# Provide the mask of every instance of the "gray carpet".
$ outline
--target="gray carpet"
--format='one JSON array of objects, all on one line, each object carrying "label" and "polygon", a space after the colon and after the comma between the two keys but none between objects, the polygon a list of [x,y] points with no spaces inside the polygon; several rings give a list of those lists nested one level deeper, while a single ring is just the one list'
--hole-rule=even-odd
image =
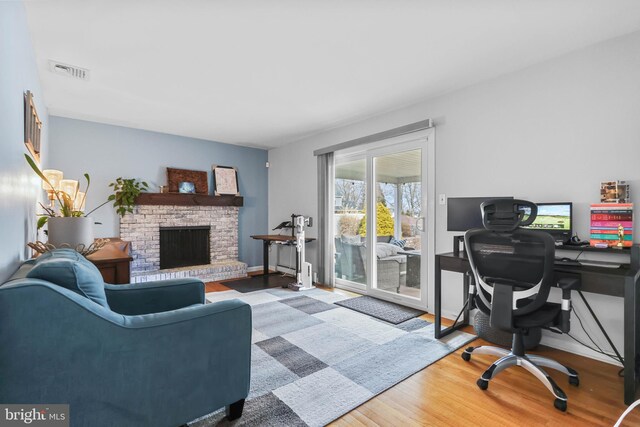
[{"label": "gray carpet", "polygon": [[369,296],[360,296],[335,303],[342,306],[368,315],[396,325],[426,313],[423,311],[382,300]]},{"label": "gray carpet", "polygon": [[251,386],[242,417],[231,423],[225,419],[223,409],[190,423],[192,427],[226,426],[323,426],[350,411],[380,393],[473,340],[475,336],[459,331],[439,340],[434,339],[434,325],[421,319],[413,318],[396,326],[337,305],[345,296],[317,289],[301,293],[285,289],[270,289],[245,294],[235,291],[209,293],[206,298],[212,302],[234,298],[238,298],[252,305],[253,321]]}]

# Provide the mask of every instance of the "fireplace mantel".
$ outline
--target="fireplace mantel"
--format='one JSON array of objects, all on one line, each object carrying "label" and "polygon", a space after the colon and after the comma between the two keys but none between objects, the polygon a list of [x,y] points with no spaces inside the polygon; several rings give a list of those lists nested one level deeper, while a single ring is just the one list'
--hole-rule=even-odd
[{"label": "fireplace mantel", "polygon": [[135,204],[140,205],[162,205],[185,206],[232,206],[239,207],[243,206],[243,196],[224,195],[216,196],[197,194],[167,193],[141,193],[136,199]]}]

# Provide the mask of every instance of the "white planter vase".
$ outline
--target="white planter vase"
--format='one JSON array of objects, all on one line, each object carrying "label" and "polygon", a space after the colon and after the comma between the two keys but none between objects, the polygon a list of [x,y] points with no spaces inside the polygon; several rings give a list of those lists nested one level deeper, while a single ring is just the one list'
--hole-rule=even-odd
[{"label": "white planter vase", "polygon": [[75,249],[78,245],[83,244],[86,248],[94,242],[93,226],[94,222],[91,217],[55,217],[48,220],[48,242],[56,247],[60,247],[63,244],[68,244],[71,248]]}]

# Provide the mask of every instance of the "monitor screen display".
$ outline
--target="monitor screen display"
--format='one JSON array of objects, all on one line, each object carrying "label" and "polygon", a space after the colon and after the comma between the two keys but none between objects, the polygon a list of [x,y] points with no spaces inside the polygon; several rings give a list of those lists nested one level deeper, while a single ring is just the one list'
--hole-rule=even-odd
[{"label": "monitor screen display", "polygon": [[572,203],[568,202],[562,203],[537,203],[538,211],[537,216],[533,223],[525,228],[546,231],[556,234],[571,234],[572,226]]},{"label": "monitor screen display", "polygon": [[482,214],[480,206],[486,200],[503,198],[508,199],[513,199],[513,197],[467,197],[463,198],[447,198],[447,231],[455,231],[462,232],[476,228],[484,228],[482,220]]}]

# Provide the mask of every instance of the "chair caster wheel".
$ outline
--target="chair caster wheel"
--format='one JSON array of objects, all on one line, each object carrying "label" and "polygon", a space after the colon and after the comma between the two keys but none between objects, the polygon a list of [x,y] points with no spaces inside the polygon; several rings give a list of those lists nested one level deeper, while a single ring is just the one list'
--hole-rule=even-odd
[{"label": "chair caster wheel", "polygon": [[465,361],[470,361],[471,357],[471,355],[465,351],[461,354],[461,358]]},{"label": "chair caster wheel", "polygon": [[569,376],[569,383],[574,386],[579,386],[579,377],[575,376]]},{"label": "chair caster wheel", "polygon": [[555,399],[554,403],[554,407],[559,410],[563,412],[566,412],[567,408],[567,401],[565,400],[559,399]]},{"label": "chair caster wheel", "polygon": [[488,381],[481,378],[477,380],[477,386],[482,390],[486,390],[488,387],[489,382]]}]

